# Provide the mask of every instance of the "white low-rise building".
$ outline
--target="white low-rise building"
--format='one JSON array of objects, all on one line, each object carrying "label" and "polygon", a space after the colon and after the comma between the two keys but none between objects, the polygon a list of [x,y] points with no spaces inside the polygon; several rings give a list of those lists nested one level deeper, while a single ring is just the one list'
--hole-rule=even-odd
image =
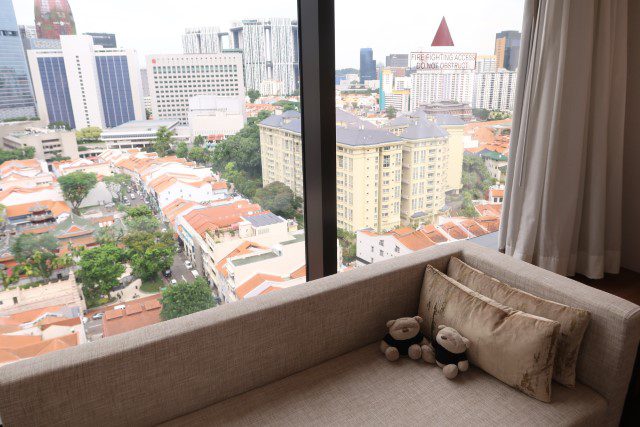
[{"label": "white low-rise building", "polygon": [[246,121],[245,106],[244,99],[238,96],[231,97],[227,96],[205,95],[199,95],[189,99],[189,112],[188,116],[189,126],[193,137],[200,135],[207,137],[211,136],[217,140],[222,138],[214,136],[226,136],[233,135],[242,129]]}]

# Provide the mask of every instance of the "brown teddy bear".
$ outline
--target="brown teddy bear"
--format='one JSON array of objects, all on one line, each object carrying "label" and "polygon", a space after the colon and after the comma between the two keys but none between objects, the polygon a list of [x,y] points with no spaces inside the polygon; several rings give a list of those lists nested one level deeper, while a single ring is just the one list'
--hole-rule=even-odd
[{"label": "brown teddy bear", "polygon": [[434,363],[441,367],[446,378],[453,379],[457,376],[458,372],[464,372],[468,370],[469,364],[466,355],[466,351],[470,345],[470,341],[453,328],[442,325],[438,326],[439,331],[432,345],[422,345],[422,357],[425,362]]},{"label": "brown teddy bear", "polygon": [[420,324],[424,321],[419,315],[412,317],[406,317],[388,321],[386,325],[389,331],[380,343],[380,349],[389,361],[396,361],[401,356],[407,356],[415,360],[420,359],[422,352],[421,346],[425,345],[427,341],[420,329]]}]

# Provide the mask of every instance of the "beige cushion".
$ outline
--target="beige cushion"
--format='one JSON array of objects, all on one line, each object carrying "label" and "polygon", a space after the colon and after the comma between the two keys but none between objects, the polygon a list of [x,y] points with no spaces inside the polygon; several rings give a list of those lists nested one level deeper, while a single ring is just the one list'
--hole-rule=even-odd
[{"label": "beige cushion", "polygon": [[424,320],[423,327],[426,334],[433,339],[437,332],[438,325],[446,325],[454,328],[471,341],[467,354],[470,362],[496,378],[528,395],[545,402],[551,402],[551,383],[556,349],[560,326],[558,322],[518,311],[503,305],[464,286],[429,265],[426,270],[420,297],[419,314]]},{"label": "beige cushion", "polygon": [[571,387],[575,386],[576,370],[579,349],[590,319],[590,314],[586,310],[575,308],[539,297],[510,286],[468,265],[456,257],[452,257],[449,263],[447,273],[450,277],[471,289],[500,303],[521,311],[560,322],[560,333],[555,362],[553,379],[562,384]]},{"label": "beige cushion", "polygon": [[554,391],[553,403],[543,403],[518,392],[473,366],[452,381],[445,378],[440,368],[407,358],[391,363],[381,354],[377,342],[283,379],[236,396],[173,420],[166,424],[172,426],[364,426],[559,426],[600,426],[606,423],[607,400],[582,383],[574,389],[559,387]]}]

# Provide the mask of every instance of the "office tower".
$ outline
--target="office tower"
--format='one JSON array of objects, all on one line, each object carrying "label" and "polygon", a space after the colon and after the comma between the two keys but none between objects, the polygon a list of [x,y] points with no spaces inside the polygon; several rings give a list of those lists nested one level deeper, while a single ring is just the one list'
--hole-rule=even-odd
[{"label": "office tower", "polygon": [[21,117],[34,117],[36,113],[36,107],[23,47],[13,7],[12,0],[0,0],[0,120],[13,119]]},{"label": "office tower", "polygon": [[391,54],[386,56],[386,64],[384,64],[388,67],[404,67],[404,68],[408,67],[408,54]]},{"label": "office tower", "polygon": [[35,25],[20,25],[19,28],[21,37],[24,39],[25,38],[30,39],[34,39],[38,38],[37,33],[37,31]]},{"label": "office tower", "polygon": [[190,28],[186,29],[182,37],[183,47],[183,53],[188,54],[221,53],[222,48],[222,34],[218,27],[201,27],[199,28]]},{"label": "office tower", "polygon": [[281,81],[286,94],[290,94],[299,88],[298,30],[298,22],[285,18],[272,18],[267,20],[246,20],[236,24],[230,29],[229,40],[232,48],[242,50],[245,82],[247,89],[259,90],[263,80]]},{"label": "office tower", "polygon": [[495,47],[495,51],[494,53],[497,59],[497,68],[504,68],[511,71],[515,71],[517,69],[520,46],[521,36],[520,32],[516,31],[504,31],[496,34]]},{"label": "office tower", "polygon": [[75,23],[71,9],[67,0],[35,0],[35,6],[34,11],[35,21],[38,38],[45,39],[59,39],[61,35],[76,35],[76,30]]},{"label": "office tower", "polygon": [[116,35],[112,33],[83,33],[86,35],[91,36],[93,40],[93,44],[96,46],[100,46],[104,48],[117,48]]},{"label": "office tower", "polygon": [[376,62],[373,58],[373,50],[370,48],[360,48],[360,83],[362,84],[366,80],[374,80],[377,78],[376,67]]},{"label": "office tower", "polygon": [[481,108],[489,110],[513,111],[514,106],[517,72],[502,68],[495,72],[479,73],[475,74],[475,84],[473,104],[473,108]]},{"label": "office tower", "polygon": [[108,49],[94,46],[92,37],[87,35],[69,36],[62,35],[60,39],[62,48],[55,50],[28,50],[29,65],[33,79],[39,117],[46,122],[65,122],[72,128],[80,129],[89,126],[104,128],[114,127],[129,121],[145,119],[139,70],[136,51],[128,49]]},{"label": "office tower", "polygon": [[59,39],[46,39],[38,38],[36,28],[35,26],[24,26],[20,25],[19,29],[26,56],[26,51],[30,49],[60,49],[61,45]]},{"label": "office tower", "polygon": [[245,98],[245,87],[243,81],[243,75],[242,54],[238,51],[213,54],[175,54],[153,55],[147,57],[147,72],[153,115],[154,119],[179,119],[181,124],[188,125],[189,103],[191,98],[198,95],[213,95]]}]

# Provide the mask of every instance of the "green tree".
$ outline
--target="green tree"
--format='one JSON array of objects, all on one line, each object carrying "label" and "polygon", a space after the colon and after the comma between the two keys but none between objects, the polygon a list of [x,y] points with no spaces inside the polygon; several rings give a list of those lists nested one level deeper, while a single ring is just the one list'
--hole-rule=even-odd
[{"label": "green tree", "polygon": [[258,123],[270,116],[270,112],[262,111],[255,117],[249,118],[246,125],[236,134],[217,144],[213,152],[211,160],[215,168],[220,171],[224,171],[228,163],[233,162],[237,170],[243,172],[247,179],[256,179],[261,182],[261,169],[260,140]]},{"label": "green tree", "polygon": [[342,255],[343,261],[346,265],[356,260],[356,234],[339,228],[337,230],[337,235],[342,251]]},{"label": "green tree", "polygon": [[[139,205],[132,207],[126,208],[125,211],[127,214],[127,218],[130,219],[143,217],[150,218],[155,218],[151,209],[146,205]],[[159,221],[158,224],[159,226]]]},{"label": "green tree", "polygon": [[246,91],[246,95],[249,97],[250,101],[250,103],[254,103],[256,99],[260,98],[260,96],[261,96],[259,91],[254,89],[250,89]]},{"label": "green tree", "polygon": [[11,160],[18,160],[33,159],[35,155],[35,147],[28,146],[21,148],[9,150],[0,150],[0,163]]},{"label": "green tree", "polygon": [[473,200],[471,194],[466,190],[463,194],[463,200],[461,210],[460,212],[462,216],[469,217],[476,217],[479,215],[473,204]]},{"label": "green tree", "polygon": [[160,157],[163,157],[170,153],[172,145],[174,141],[175,131],[171,130],[164,126],[161,126],[156,133],[156,138],[152,148]]},{"label": "green tree", "polygon": [[183,281],[163,289],[161,298],[162,308],[160,315],[163,320],[173,319],[214,307],[216,304],[209,286],[203,278],[199,277],[190,283]]},{"label": "green tree", "polygon": [[175,253],[175,247],[158,242],[146,247],[144,251],[134,253],[131,259],[131,266],[134,274],[144,280],[154,279],[160,272],[165,270],[171,267]]},{"label": "green tree", "polygon": [[187,142],[179,142],[177,145],[175,152],[176,156],[180,158],[187,158],[187,157],[189,153],[189,149],[186,143]]},{"label": "green tree", "polygon": [[5,224],[6,218],[6,206],[1,204],[0,205],[0,227],[1,227]]},{"label": "green tree", "polygon": [[488,119],[490,111],[486,109],[482,108],[472,108],[472,113],[475,118],[480,121],[485,121]]},{"label": "green tree", "polygon": [[90,173],[80,171],[59,177],[58,180],[65,200],[71,203],[74,214],[80,214],[79,208],[81,203],[97,183],[97,178],[95,173]]},{"label": "green tree", "polygon": [[235,190],[250,199],[254,197],[261,184],[261,180],[249,178],[246,173],[237,169],[234,162],[230,162],[226,164],[222,177],[229,182],[233,183]]},{"label": "green tree", "polygon": [[81,252],[80,269],[77,275],[82,283],[82,289],[88,306],[95,306],[102,297],[110,292],[115,287],[119,285],[119,277],[124,273],[125,269],[123,264],[124,258],[124,251],[120,248],[113,244],[107,244]]},{"label": "green tree", "polygon": [[107,186],[112,194],[116,196],[121,203],[124,199],[127,193],[128,186],[132,185],[131,184],[131,177],[126,174],[113,174],[113,175],[104,177],[103,181]]},{"label": "green tree", "polygon": [[52,254],[58,250],[58,242],[54,235],[50,233],[46,233],[42,234],[20,234],[11,247],[11,251],[17,261],[21,263],[27,262],[37,251],[52,253]]},{"label": "green tree", "polygon": [[282,100],[275,102],[273,105],[277,106],[282,107],[284,112],[291,110],[298,111],[299,109],[299,102],[297,102],[286,100]]},{"label": "green tree", "polygon": [[262,206],[262,208],[272,211],[272,212],[285,218],[293,219],[301,205],[301,201],[288,186],[280,182],[273,182],[262,188],[257,190],[254,197],[254,201]]},{"label": "green tree", "polygon": [[187,158],[190,160],[194,161],[199,164],[205,164],[211,162],[212,152],[204,147],[198,146],[194,146],[189,152]]},{"label": "green tree", "polygon": [[194,138],[193,142],[193,146],[195,147],[199,147],[204,145],[206,141],[205,137],[201,135],[198,135]]},{"label": "green tree", "polygon": [[469,192],[471,199],[483,199],[490,186],[494,184],[495,180],[491,175],[486,166],[483,159],[479,156],[464,154],[463,159],[462,184],[463,184],[462,192]]},{"label": "green tree", "polygon": [[19,276],[14,269],[10,274],[4,265],[0,264],[1,268],[0,269],[0,285],[4,287],[5,289],[19,280]]},{"label": "green tree", "polygon": [[385,114],[387,118],[392,119],[396,117],[397,116],[397,112],[396,108],[392,105],[388,105],[385,110]]},{"label": "green tree", "polygon": [[90,126],[76,131],[76,137],[79,142],[92,141],[96,141],[100,140],[102,129],[98,127]]}]

